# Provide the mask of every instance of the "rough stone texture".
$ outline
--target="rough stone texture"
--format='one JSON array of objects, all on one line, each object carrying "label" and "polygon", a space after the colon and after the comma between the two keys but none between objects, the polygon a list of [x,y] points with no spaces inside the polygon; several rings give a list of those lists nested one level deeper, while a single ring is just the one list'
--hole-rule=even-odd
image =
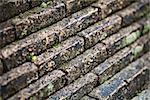
[{"label": "rough stone texture", "polygon": [[[51,49],[50,49],[46,52],[38,56],[37,55],[37,60],[33,62],[38,66],[40,66],[39,68],[41,69],[39,70],[50,71],[53,69],[53,65],[55,65],[56,63],[57,67],[61,65],[69,60],[70,60],[82,52],[83,52],[84,48],[84,40],[81,38],[77,36],[70,38],[62,43],[58,45]],[[45,72],[40,72],[41,74]]]},{"label": "rough stone texture", "polygon": [[93,4],[92,6],[101,9],[99,10],[101,14],[101,17],[104,18],[111,14],[112,13],[113,13],[127,6],[133,2],[135,0],[99,0],[98,2]]},{"label": "rough stone texture", "polygon": [[95,68],[94,69],[92,72],[99,76],[99,83],[101,84],[105,81],[110,78],[118,72],[124,68],[130,63],[134,60],[135,60],[140,56],[147,52],[150,49],[147,47],[149,39],[147,39],[147,35],[145,36],[144,36],[141,38],[136,42],[128,47],[125,48],[121,50],[114,55],[109,58]]},{"label": "rough stone texture", "polygon": [[113,35],[106,39],[102,41],[105,45],[106,43],[107,50],[108,48],[108,53],[111,54],[112,54],[124,47],[132,43],[138,39],[141,35],[142,34],[141,32],[142,26],[137,23],[134,23],[133,25],[126,27],[122,29],[116,34]]},{"label": "rough stone texture", "polygon": [[6,0],[4,1],[0,4],[0,13],[1,11],[0,18],[0,22],[4,21],[16,15],[29,9],[30,7],[29,3],[25,0],[15,0],[11,1],[13,0],[7,0],[9,1]]},{"label": "rough stone texture", "polygon": [[78,100],[85,94],[91,91],[96,84],[96,82],[98,78],[95,74],[91,73],[89,73],[84,76],[85,77],[80,78],[73,83],[63,88],[52,95],[47,99],[50,100],[65,100],[63,99],[68,100]]},{"label": "rough stone texture", "polygon": [[85,47],[88,48],[96,44],[97,42],[102,40],[106,38],[106,37],[111,35],[111,34],[116,32],[120,29],[122,21],[121,17],[114,15],[112,16],[107,18],[103,20],[88,28],[77,34],[80,36],[83,36],[85,39]]},{"label": "rough stone texture", "polygon": [[97,0],[66,0],[63,2],[65,2],[67,9],[66,7],[67,11],[68,15],[69,14],[73,13],[82,8],[87,6],[96,1],[99,1]]},{"label": "rough stone texture", "polygon": [[2,49],[1,50],[2,58],[7,67],[8,71],[9,70],[14,67],[28,60],[32,60],[30,59],[29,58],[30,54],[33,53],[35,54],[33,55],[38,55],[40,53],[44,51],[48,48],[51,47],[55,42],[56,44],[58,37],[57,39],[56,32],[51,31],[48,27],[48,29],[44,31],[45,30],[42,30],[29,36],[26,38],[19,41],[13,43],[7,46]]},{"label": "rough stone texture", "polygon": [[1,93],[0,94],[2,94],[2,96],[4,99],[8,97],[12,94],[16,92],[22,88],[23,88],[29,84],[33,81],[38,79],[38,75],[37,70],[38,70],[36,66],[34,64],[30,63],[26,63],[22,65],[4,74],[0,77],[1,91],[0,91]]},{"label": "rough stone texture", "polygon": [[130,24],[134,21],[140,18],[141,16],[142,18],[145,14],[150,13],[150,9],[149,11],[150,7],[150,2],[147,0],[141,0],[138,2],[134,3],[128,7],[123,10],[119,12],[118,11],[118,15],[120,15],[123,19],[123,24],[121,25],[126,26]]},{"label": "rough stone texture", "polygon": [[65,82],[65,80],[64,75],[65,75],[62,71],[58,70],[55,70],[51,72],[44,76],[38,80],[31,84],[27,87],[23,89],[7,100],[17,100],[24,99],[43,100],[43,99],[51,94],[57,90],[64,86]]},{"label": "rough stone texture", "polygon": [[[107,81],[103,84],[94,89],[89,95],[92,97],[100,99],[108,99],[113,100],[126,99],[131,96],[132,96],[132,92],[134,91],[145,84],[147,80],[149,75],[148,71],[148,67],[145,66],[148,66],[144,64],[144,59],[141,58],[136,61],[132,63],[126,68],[122,70],[122,71],[118,73],[109,80]],[[130,96],[128,95],[131,94]]]},{"label": "rough stone texture", "polygon": [[142,92],[137,95],[139,96],[135,96],[134,98],[131,99],[134,100],[149,100],[150,98],[150,89],[146,89],[148,90],[143,90]]},{"label": "rough stone texture", "polygon": [[65,5],[62,3],[59,4],[55,6],[53,7],[55,8],[48,8],[41,12],[40,13],[31,15],[24,19],[15,19],[15,21],[13,23],[15,27],[16,31],[16,36],[18,37],[23,36],[20,34],[31,34],[29,33],[34,32],[49,25],[50,25],[55,22],[58,21],[64,17],[65,17]]},{"label": "rough stone texture", "polygon": [[[62,2],[62,0],[2,0],[0,4],[0,13],[1,11],[0,17],[0,19],[1,17],[0,22],[7,20],[12,17],[14,17],[14,16],[24,12],[30,9],[31,9],[30,12],[32,9],[31,8],[35,7],[41,4],[42,5],[42,3],[50,5],[55,4],[58,2]],[[44,6],[40,6],[42,7]]]},{"label": "rough stone texture", "polygon": [[60,69],[65,70],[63,71],[67,72],[67,75],[66,76],[68,84],[72,82],[72,81],[76,79],[82,75],[86,74],[88,72],[96,66],[105,59],[106,59],[107,54],[106,50],[105,45],[99,43],[99,44],[96,45],[90,49],[86,51],[82,54],[78,56],[74,59],[60,67]]},{"label": "rough stone texture", "polygon": [[[14,17],[6,21],[0,23],[0,96],[0,100],[10,99],[11,100],[47,100],[93,100],[98,100],[97,96],[103,95],[105,97],[111,100],[120,100],[125,99],[130,100],[144,89],[147,89],[149,80],[150,50],[149,52],[150,42],[150,22],[149,18],[150,12],[149,8],[150,2],[149,0],[25,0],[13,0],[12,2],[16,2],[16,7],[18,2],[18,6],[20,6],[24,3],[29,3],[29,10]],[[7,3],[11,2],[10,0],[0,0],[0,9],[4,2]],[[97,92],[89,93],[100,87],[101,88],[100,93]],[[9,8],[8,5],[5,9]]]},{"label": "rough stone texture", "polygon": [[98,9],[96,8],[88,7],[84,9],[76,13],[75,13],[68,17],[63,19],[63,20],[57,23],[56,24],[54,29],[58,30],[59,31],[58,38],[59,36],[59,41],[60,41],[64,40],[70,36],[77,34],[77,32],[78,32],[86,28],[92,24],[96,22],[101,19],[99,16]]},{"label": "rough stone texture", "polygon": [[[35,9],[35,13],[34,11],[30,11],[34,14],[27,13],[27,15],[25,14],[21,16],[25,16],[27,17],[19,17],[19,16],[9,21],[2,24],[0,28],[1,32],[1,40],[4,41],[1,47],[5,46],[6,44],[11,42],[15,40],[17,38],[23,38],[23,37],[28,35],[32,33],[33,32],[35,32],[42,28],[46,27],[58,21],[64,17],[65,17],[65,5],[63,3],[59,3],[59,4],[54,6],[54,7],[51,8],[51,7],[43,9],[39,8]],[[7,24],[8,22],[8,25],[7,26],[3,26],[3,24]],[[9,40],[10,39],[12,40]],[[7,41],[8,40],[10,41]]]}]

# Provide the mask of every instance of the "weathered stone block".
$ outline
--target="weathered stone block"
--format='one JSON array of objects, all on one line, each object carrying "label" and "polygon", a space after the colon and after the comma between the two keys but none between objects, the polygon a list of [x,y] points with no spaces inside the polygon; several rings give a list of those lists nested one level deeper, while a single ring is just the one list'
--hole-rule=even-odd
[{"label": "weathered stone block", "polygon": [[90,49],[86,51],[82,54],[76,57],[76,58],[61,66],[60,69],[65,70],[63,71],[67,72],[66,78],[68,83],[68,84],[72,82],[72,81],[85,74],[91,70],[101,62],[105,59],[106,59],[107,55],[107,51],[106,50],[105,45],[104,45],[100,43],[96,45]]},{"label": "weathered stone block", "polygon": [[48,26],[56,22],[65,17],[66,14],[65,9],[65,5],[63,3],[59,3],[56,5],[52,6],[52,5],[46,8],[38,7],[17,16],[16,17],[9,20],[5,22],[0,25],[0,40],[1,44],[0,47],[2,47],[9,43],[13,42],[15,39],[19,39],[24,37],[30,34]]},{"label": "weathered stone block", "polygon": [[147,52],[150,49],[147,47],[148,45],[149,38],[148,40],[147,36],[144,36],[138,40],[133,44],[131,46],[127,47],[124,49],[116,53],[116,54],[109,58],[105,60],[105,61],[95,68],[94,69],[92,72],[99,76],[99,80],[100,84],[104,82],[105,81],[110,78],[118,72],[124,68],[131,62],[135,60],[140,56]]},{"label": "weathered stone block", "polygon": [[65,5],[62,3],[61,3],[57,5],[52,8],[43,9],[45,10],[39,13],[33,14],[23,19],[18,19],[20,20],[14,19],[18,21],[17,22],[13,22],[16,30],[16,36],[18,37],[22,37],[21,33],[22,34],[30,34],[32,32],[38,31],[40,29],[48,26],[61,19],[64,17],[65,17]]},{"label": "weathered stone block", "polygon": [[19,90],[23,88],[29,84],[33,81],[38,79],[38,73],[37,71],[38,69],[34,64],[30,63],[26,63],[4,74],[0,77],[1,90],[2,96],[5,99],[9,97],[9,96],[13,94]]},{"label": "weathered stone block", "polygon": [[127,6],[133,2],[135,0],[99,0],[99,1],[93,4],[92,5],[92,6],[100,9],[99,12],[100,14],[101,12],[101,17],[104,18],[111,14],[112,13],[113,13]]},{"label": "weathered stone block", "polygon": [[111,36],[102,41],[105,45],[106,43],[106,47],[107,49],[109,54],[113,54],[117,51],[126,46],[132,43],[136,40],[141,36],[141,32],[142,26],[136,23],[135,23],[130,26],[124,28],[119,31],[118,33]]},{"label": "weathered stone block", "polygon": [[50,100],[65,100],[63,99],[68,100],[78,100],[84,96],[84,94],[86,94],[90,92],[96,84],[98,78],[95,74],[91,73],[86,74],[84,77],[83,77],[77,80],[73,83],[63,88],[52,95],[47,99]]},{"label": "weathered stone block", "polygon": [[85,39],[85,47],[88,48],[92,46],[98,42],[104,39],[108,36],[111,35],[111,34],[116,32],[120,29],[122,20],[121,17],[114,15],[112,16],[107,18],[103,20],[88,28],[77,34],[80,36],[83,36]]},{"label": "weathered stone block", "polygon": [[149,78],[149,69],[146,67],[143,68],[143,69],[139,71],[139,72],[129,79],[127,81],[128,83],[123,85],[123,86],[118,89],[117,88],[117,92],[113,94],[112,95],[110,98],[110,100],[123,99],[130,99],[137,93],[134,91],[138,91],[141,90],[143,86],[148,84],[148,81],[147,81]]},{"label": "weathered stone block", "polygon": [[57,90],[63,87],[66,81],[65,82],[65,78],[64,75],[66,74],[59,70],[55,70],[51,72],[46,75],[45,75],[38,80],[31,84],[27,87],[23,89],[17,93],[13,96],[8,99],[9,100],[13,100],[28,99],[40,99],[40,100],[45,98]]},{"label": "weathered stone block", "polygon": [[38,56],[37,55],[37,60],[34,61],[34,62],[37,66],[41,66],[38,68],[45,70],[52,70],[53,65],[55,65],[56,63],[57,67],[66,62],[69,60],[70,60],[82,52],[83,52],[84,48],[84,40],[81,38],[77,36],[74,37],[70,38],[60,44],[59,44],[53,48],[48,50],[48,51]]},{"label": "weathered stone block", "polygon": [[70,14],[75,12],[83,8],[84,7],[85,7],[91,4],[91,3],[95,3],[94,2],[99,0],[65,0],[64,3],[65,1],[67,12],[67,14]]},{"label": "weathered stone block", "polygon": [[[53,44],[57,43],[58,39],[56,35],[56,33],[58,32],[50,30],[54,27],[51,27],[47,28],[43,30],[37,32],[33,34],[32,34],[24,39],[23,39],[19,41],[11,43],[13,44],[8,45],[5,47],[1,49],[2,58],[5,64],[6,64],[7,70],[9,70],[13,68],[18,66],[18,65],[23,63],[24,62],[28,60],[32,61],[33,56],[37,55],[44,51],[48,48],[52,46]],[[35,55],[30,55],[33,54]]]},{"label": "weathered stone block", "polygon": [[118,11],[118,15],[120,15],[123,19],[123,21],[122,25],[125,26],[126,26],[130,24],[134,21],[135,21],[140,18],[147,14],[149,12],[150,2],[146,0],[141,0],[138,2],[134,3],[128,7],[124,9],[119,12]]},{"label": "weathered stone block", "polygon": [[[108,99],[112,100],[121,99],[125,99],[129,97],[129,95],[126,95],[135,92],[136,88],[138,89],[140,85],[141,86],[145,84],[147,80],[146,80],[148,77],[148,69],[144,63],[144,59],[142,58],[132,63],[126,68],[122,70],[122,71],[118,73],[109,80],[107,81],[103,84],[94,89],[89,95],[92,97],[99,99]],[[128,88],[129,87],[131,88]]]},{"label": "weathered stone block", "polygon": [[99,17],[98,10],[97,8],[87,7],[89,8],[86,8],[78,12],[73,14],[67,18],[66,18],[61,21],[57,23],[56,22],[55,29],[59,30],[60,33],[58,35],[60,41],[64,40],[70,36],[77,34],[77,32],[81,31],[81,30],[86,28],[92,24],[96,22],[100,19],[102,18]]}]

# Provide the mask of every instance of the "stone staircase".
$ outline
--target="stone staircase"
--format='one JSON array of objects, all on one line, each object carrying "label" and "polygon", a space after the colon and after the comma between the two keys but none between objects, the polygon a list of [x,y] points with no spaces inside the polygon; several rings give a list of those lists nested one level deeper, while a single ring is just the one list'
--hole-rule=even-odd
[{"label": "stone staircase", "polygon": [[150,94],[150,15],[150,0],[5,0],[0,0],[0,76],[0,100],[149,100]]}]

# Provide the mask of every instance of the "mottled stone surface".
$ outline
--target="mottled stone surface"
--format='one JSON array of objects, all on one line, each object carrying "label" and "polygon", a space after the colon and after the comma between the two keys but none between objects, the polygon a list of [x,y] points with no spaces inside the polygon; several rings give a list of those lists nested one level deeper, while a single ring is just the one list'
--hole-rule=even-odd
[{"label": "mottled stone surface", "polygon": [[73,35],[78,34],[76,33],[86,28],[92,24],[96,22],[100,19],[102,19],[99,16],[98,9],[96,8],[88,7],[84,9],[76,13],[75,13],[68,17],[63,19],[63,20],[57,23],[56,24],[54,29],[59,30],[60,33],[58,34],[59,40],[60,41],[67,39],[68,37]]},{"label": "mottled stone surface", "polygon": [[133,98],[131,99],[134,100],[149,100],[150,98],[150,89],[145,89],[147,90],[143,90],[140,94],[139,92],[138,96],[136,96]]},{"label": "mottled stone surface", "polygon": [[90,4],[96,2],[94,1],[99,1],[97,0],[65,0],[64,3],[65,1],[67,12],[67,14],[70,14],[75,12],[81,9],[82,8],[87,6],[90,5]]},{"label": "mottled stone surface", "polygon": [[13,0],[7,0],[9,1],[6,0],[4,2],[3,0],[1,4],[0,5],[0,13],[1,11],[0,18],[0,22],[4,21],[16,15],[29,9],[30,8],[30,4],[25,0],[15,0],[11,1]]},{"label": "mottled stone surface", "polygon": [[121,17],[117,16],[118,15],[114,15],[112,16],[107,18],[101,21],[100,21],[94,25],[82,31],[83,32],[78,33],[78,35],[84,37],[85,39],[85,47],[88,48],[94,45],[99,41],[100,41],[104,39],[108,36],[111,35],[111,34],[116,32],[120,29],[122,20]]},{"label": "mottled stone surface", "polygon": [[[60,44],[59,44],[53,48],[48,50],[44,53],[38,56],[37,55],[37,60],[34,61],[35,64],[41,67],[40,68],[40,69],[44,69],[48,71],[47,67],[48,68],[47,65],[49,66],[49,62],[51,63],[50,65],[57,64],[55,65],[59,66],[64,63],[68,61],[69,60],[70,60],[82,52],[83,52],[84,48],[84,40],[81,38],[77,36],[73,37],[72,37],[68,39]],[[52,69],[50,68],[49,68],[50,71]]]},{"label": "mottled stone surface", "polygon": [[23,14],[24,15],[20,15],[14,18],[9,20],[9,21],[2,23],[2,25],[0,25],[0,38],[2,46],[0,46],[1,47],[5,46],[5,45],[14,41],[15,39],[22,38],[32,33],[37,31],[50,25],[56,22],[65,17],[66,14],[65,9],[65,5],[62,3],[58,3],[60,4],[55,5],[52,7],[43,8],[39,7],[32,10]]},{"label": "mottled stone surface", "polygon": [[[40,4],[42,5],[42,3],[50,5],[55,4],[57,3],[55,2],[62,2],[62,0],[2,0],[0,4],[0,13],[1,11],[0,18],[1,18],[0,21],[1,22],[9,19],[10,18],[15,16],[28,10],[32,8],[40,5]],[[44,6],[40,6],[42,7]]]},{"label": "mottled stone surface", "polygon": [[132,43],[138,39],[141,35],[141,30],[142,26],[136,23],[135,23],[130,26],[124,28],[120,30],[119,31],[119,32],[109,37],[102,41],[105,45],[106,43],[107,50],[108,48],[108,53],[111,54],[112,54],[124,47]]},{"label": "mottled stone surface", "polygon": [[125,48],[121,50],[109,58],[107,59],[102,63],[95,68],[94,68],[92,72],[99,76],[99,81],[101,85],[104,81],[105,81],[110,78],[118,72],[124,68],[130,63],[135,60],[140,56],[147,52],[150,49],[147,47],[149,39],[148,40],[147,36],[144,36],[141,38],[136,42],[128,47]]},{"label": "mottled stone surface", "polygon": [[92,97],[100,99],[108,99],[117,100],[125,98],[123,99],[125,99],[130,96],[128,95],[131,94],[136,90],[136,88],[140,87],[145,84],[148,78],[148,69],[144,63],[144,59],[142,58],[132,63],[127,67],[120,72],[118,73],[109,80],[107,81],[103,84],[94,89],[89,95]]},{"label": "mottled stone surface", "polygon": [[13,43],[1,49],[2,58],[5,64],[6,64],[7,70],[9,70],[28,60],[31,61],[33,60],[29,58],[31,54],[31,53],[35,55],[37,55],[53,45],[53,44],[57,43],[58,39],[56,35],[56,33],[58,32],[50,30],[54,27],[50,28],[52,27],[50,27],[35,33],[27,37],[26,38],[19,41]]},{"label": "mottled stone surface", "polygon": [[65,80],[64,75],[65,75],[62,71],[58,70],[55,70],[51,72],[41,78],[20,91],[13,96],[8,99],[9,100],[14,100],[27,99],[31,99],[31,100],[35,98],[36,100],[39,99],[37,100],[42,100],[57,90],[64,86],[65,82]]},{"label": "mottled stone surface", "polygon": [[98,2],[93,4],[92,6],[100,9],[99,12],[101,13],[101,17],[104,18],[111,14],[112,13],[113,13],[123,8],[124,7],[125,7],[132,3],[134,0],[99,0]]},{"label": "mottled stone surface", "polygon": [[36,14],[33,14],[23,19],[15,19],[14,23],[13,21],[16,31],[16,37],[22,37],[21,33],[22,34],[31,34],[29,33],[34,32],[42,28],[47,27],[47,26],[52,24],[57,21],[58,21],[64,17],[65,17],[65,5],[62,3],[61,3],[57,5],[52,8],[43,9],[45,10],[41,12]]},{"label": "mottled stone surface", "polygon": [[78,56],[74,59],[60,67],[60,69],[65,70],[63,71],[67,72],[67,75],[66,76],[68,84],[72,82],[72,81],[85,74],[91,70],[101,62],[105,59],[106,59],[107,55],[107,54],[106,50],[105,45],[101,44],[98,44],[96,45],[90,49],[86,51],[82,54]]},{"label": "mottled stone surface", "polygon": [[[0,100],[6,99],[11,100],[53,100],[121,100],[130,100],[144,89],[147,89],[149,80],[150,51],[149,46],[150,48],[150,22],[149,18],[150,12],[149,8],[150,4],[149,0],[12,0],[0,0],[0,7],[11,2],[13,5],[18,7],[16,11],[14,6],[14,12],[9,13],[11,14],[20,10],[19,14],[16,14],[15,17],[3,22],[0,21]],[[20,13],[24,8],[18,9],[22,6],[24,7],[26,3],[29,5],[26,12]],[[4,13],[1,11],[0,16]],[[9,7],[8,5],[3,11]],[[11,11],[13,10],[10,6]]]},{"label": "mottled stone surface", "polygon": [[98,79],[96,75],[92,73],[89,73],[87,74],[83,77],[80,78],[73,83],[63,88],[52,95],[47,99],[50,100],[78,100],[84,96],[84,94],[85,94],[91,91],[96,84],[97,79]]},{"label": "mottled stone surface", "polygon": [[149,10],[150,6],[149,7],[150,3],[148,0],[141,0],[138,2],[134,3],[128,7],[119,12],[118,11],[118,15],[120,15],[123,19],[123,24],[121,25],[126,26],[130,24],[134,21],[140,18],[141,17],[142,17],[149,12],[150,12]]},{"label": "mottled stone surface", "polygon": [[17,91],[31,83],[33,81],[38,79],[38,74],[37,70],[38,70],[36,66],[34,64],[30,63],[26,63],[4,74],[0,77],[1,91],[0,91],[2,95],[2,96],[4,99],[8,97],[12,94],[13,94]]}]

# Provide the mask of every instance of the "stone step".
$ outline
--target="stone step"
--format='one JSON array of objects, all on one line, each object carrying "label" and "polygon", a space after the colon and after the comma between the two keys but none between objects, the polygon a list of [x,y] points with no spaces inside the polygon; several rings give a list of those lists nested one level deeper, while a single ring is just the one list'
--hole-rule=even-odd
[{"label": "stone step", "polygon": [[130,100],[150,100],[150,89],[145,89],[147,90],[144,90],[136,96]]},{"label": "stone step", "polygon": [[[122,46],[122,44],[121,43],[123,38],[127,38],[125,37],[132,35],[130,34],[134,34],[132,32],[141,28],[142,28],[142,26],[136,23],[132,24],[132,25],[122,29],[119,33],[115,34],[111,37],[118,37],[116,38],[107,37],[109,38],[105,40],[108,42],[110,42],[110,45],[106,45],[102,43],[99,43],[97,44],[93,47],[87,50],[82,54],[73,59],[67,63],[66,63],[60,67],[60,69],[67,73],[66,77],[68,81],[68,85],[70,83],[81,75],[85,74],[91,70],[107,58],[112,55],[116,52],[122,48],[119,47],[126,47],[124,46],[126,45]],[[146,45],[148,40],[147,37],[148,35],[147,35],[143,37],[145,40],[144,44],[145,43]],[[114,46],[116,43],[115,39],[116,40],[121,44],[117,44],[115,48],[114,47]],[[144,40],[142,39],[140,40],[139,40],[138,44],[142,41]],[[111,51],[113,53],[110,53]],[[136,38],[135,40],[137,40]],[[112,46],[113,48],[111,48]],[[113,51],[111,50],[113,49]],[[110,52],[108,52],[109,50]]]},{"label": "stone step", "polygon": [[128,100],[132,98],[134,94],[135,91],[140,89],[143,86],[148,83],[149,73],[148,64],[147,66],[144,62],[145,60],[145,56],[148,57],[147,54],[141,58],[132,63],[127,67],[120,72],[118,73],[109,80],[94,89],[93,90],[89,95],[89,96],[102,100],[122,100],[126,99]]},{"label": "stone step", "polygon": [[99,12],[100,13],[102,18],[104,18],[113,13],[129,5],[133,2],[135,2],[135,0],[100,0],[96,3],[92,4],[92,6],[100,9]]},{"label": "stone step", "polygon": [[43,99],[51,94],[57,90],[63,87],[64,86],[66,81],[65,80],[64,74],[65,75],[62,71],[58,70],[55,70],[51,72],[46,75],[45,75],[41,78],[28,86],[25,88],[21,90],[13,96],[8,99],[9,100],[20,100],[24,99],[37,100],[43,100]]},{"label": "stone step", "polygon": [[0,77],[0,94],[1,94],[3,99],[5,99],[9,97],[9,96],[13,94],[19,90],[23,88],[29,84],[33,81],[38,79],[38,71],[37,73],[38,68],[32,63],[28,62],[24,64],[19,66],[20,67],[15,68],[10,71],[6,73],[1,76]]},{"label": "stone step", "polygon": [[99,0],[64,0],[65,6],[66,4],[67,14],[69,15],[87,6],[88,6],[93,3]]},{"label": "stone step", "polygon": [[42,28],[46,27],[56,22],[65,17],[66,13],[65,9],[65,5],[62,3],[58,3],[58,4],[52,7],[44,8],[35,9],[34,11],[33,11],[27,13],[28,14],[30,15],[26,15],[26,13],[24,15],[21,15],[24,17],[18,16],[14,18],[9,20],[10,21],[5,22],[0,25],[1,40],[2,44],[1,43],[2,47],[18,38],[23,38],[23,36],[26,36],[41,29]]},{"label": "stone step", "polygon": [[150,13],[150,1],[148,0],[139,0],[139,2],[134,3],[128,7],[124,9],[123,10],[118,12],[118,16],[119,15],[122,17],[123,21],[122,25],[125,26],[127,26],[133,22],[149,13]]},{"label": "stone step", "polygon": [[0,22],[4,21],[18,14],[28,10],[30,9],[30,4],[28,0],[10,0],[6,1],[8,0],[4,0],[0,2],[0,13],[1,11],[0,18]]},{"label": "stone step", "polygon": [[[32,29],[33,30],[27,29],[27,27],[31,27],[27,25],[32,25],[27,23],[31,21],[29,21],[24,22],[23,26],[21,25],[23,24],[19,24],[19,25],[15,27],[15,26],[11,24],[14,24],[14,20],[16,24],[17,22],[17,21],[21,20],[28,19],[28,15],[29,17],[33,15],[35,16],[36,14],[34,13],[38,13],[37,14],[43,11],[45,8],[38,7],[36,8],[35,8],[30,11],[26,12],[15,18],[1,24],[0,26],[1,32],[0,30],[1,36],[0,43],[1,43],[0,47],[2,47],[9,43],[13,42],[16,38],[21,38],[29,34],[31,34],[30,31],[34,32],[33,31],[34,26]],[[60,34],[60,37],[63,38],[67,37],[65,36],[71,34],[70,33],[71,32],[70,31],[74,31],[78,30],[80,31],[82,27],[85,28],[87,27],[86,24],[89,25],[88,23],[93,23],[93,20],[95,23],[95,20],[101,19],[100,14],[101,16],[101,12],[99,15],[95,14],[100,12],[97,12],[98,8],[96,6],[96,9],[95,6],[93,9],[92,8],[87,9],[83,10],[83,13],[81,10],[81,14],[79,11],[80,14],[75,14],[75,16],[73,15],[72,14],[73,18],[72,20],[66,19],[66,20],[64,19],[65,22],[62,21],[62,24],[61,22],[55,25],[58,27],[57,30],[61,27],[62,27],[62,31],[65,31]],[[72,21],[67,25],[65,24],[69,21]],[[16,30],[18,30],[20,31],[22,30],[22,32],[19,32]],[[24,28],[25,29],[20,28],[22,27],[25,26]],[[69,33],[68,33],[65,34],[66,31],[68,32],[69,31]],[[84,11],[85,13],[87,15],[84,15]],[[63,28],[61,25],[61,24],[64,26]],[[17,27],[19,27],[20,29],[17,29]],[[82,16],[81,18],[78,16]],[[95,8],[95,10],[93,10],[94,8]],[[73,29],[70,28],[73,27]],[[18,32],[16,34],[16,31]],[[78,0],[74,0],[76,1]],[[31,20],[31,18],[29,19]],[[38,18],[37,20],[39,20]],[[45,24],[47,24],[46,22]],[[73,32],[72,34],[74,34]],[[87,13],[88,12],[90,13]],[[78,20],[75,20],[76,19]],[[64,28],[66,29],[63,29]],[[63,34],[65,37],[63,35],[62,37]]]},{"label": "stone step", "polygon": [[113,76],[118,72],[124,68],[130,63],[137,59],[137,58],[141,56],[147,52],[149,51],[149,43],[148,45],[150,38],[147,38],[148,35],[146,35],[142,37],[141,38],[131,45],[119,51],[99,65],[92,70],[93,73],[99,76],[99,83],[101,84]]},{"label": "stone step", "polygon": [[53,48],[49,49],[45,52],[38,56],[37,55],[37,59],[34,61],[33,61],[39,68],[39,75],[42,76],[43,74],[52,70],[56,67],[57,68],[68,61],[80,54],[84,51],[84,42],[83,38],[76,36],[74,37],[72,37],[68,39],[67,40],[62,42],[62,43],[57,45]]},{"label": "stone step", "polygon": [[[78,31],[82,30],[82,29],[87,27],[91,24],[95,22],[96,22],[97,19],[93,19],[93,17],[98,17],[98,12],[97,14],[98,9],[94,9],[94,8],[89,7],[85,9],[82,9],[84,10],[78,12],[67,18],[66,18],[59,22],[51,26],[33,34],[27,37],[26,38],[19,41],[13,43],[5,47],[0,51],[4,52],[2,53],[7,52],[3,58],[4,59],[6,59],[10,57],[10,56],[15,58],[17,59],[18,57],[16,58],[16,54],[19,54],[20,58],[24,59],[22,60],[23,62],[26,58],[27,60],[27,55],[31,52],[33,52],[37,55],[44,51],[48,48],[55,44],[64,40],[70,36],[74,35]],[[79,25],[80,27],[77,26]]]},{"label": "stone step", "polygon": [[[111,16],[103,20],[98,22],[94,25],[90,27],[89,27],[81,32],[78,33],[78,35],[83,37],[85,38],[85,42],[86,46],[84,47],[88,48],[94,45],[98,42],[104,39],[108,36],[109,36],[114,33],[118,31],[122,26],[122,24],[126,25],[125,21],[124,20],[125,17],[120,14],[121,12],[125,12],[130,11],[129,15],[128,13],[123,13],[128,16],[130,17],[128,18],[133,18],[131,19],[135,21],[138,17],[139,19],[142,12],[143,13],[142,11],[145,11],[147,8],[148,3],[142,2],[139,1],[139,2],[134,3],[130,6],[125,9],[125,11],[123,10],[120,11],[119,14],[118,13]],[[136,18],[135,16],[134,14],[136,14]],[[120,16],[117,16],[118,14]],[[129,21],[127,20],[126,20],[127,22]],[[138,6],[141,5],[143,6]],[[132,7],[132,11],[131,9]],[[130,14],[131,13],[133,14]],[[130,23],[131,25],[131,22]]]},{"label": "stone step", "polygon": [[64,71],[65,72],[66,72],[67,85],[68,84],[69,84],[73,81],[74,81],[81,76],[85,74],[89,71],[91,70],[101,62],[105,59],[106,59],[107,55],[107,51],[106,50],[105,45],[104,45],[100,43],[101,44],[98,44],[88,50],[87,50],[82,54],[73,59],[67,63],[66,63],[61,66],[60,65],[60,69]]},{"label": "stone step", "polygon": [[111,54],[109,55],[113,54],[123,48],[133,43],[134,42],[143,35],[142,30],[143,29],[141,25],[137,23],[133,23],[132,25],[127,27],[128,28],[124,28],[120,29],[118,33],[114,34],[111,36],[102,41],[100,41],[106,45],[106,47],[108,54]]},{"label": "stone step", "polygon": [[86,29],[78,33],[79,36],[84,37],[85,41],[85,48],[89,48],[94,45],[98,42],[104,39],[108,36],[118,31],[121,27],[122,20],[121,17],[114,15],[112,15],[112,16],[105,19],[101,21],[90,27],[89,27]]},{"label": "stone step", "polygon": [[97,82],[98,78],[95,74],[91,73],[89,73],[84,76],[80,78],[74,82],[72,84],[68,85],[55,93],[50,96],[47,100],[80,100],[80,98],[89,92],[93,89]]},{"label": "stone step", "polygon": [[[55,63],[61,63],[59,62],[63,63],[63,62],[68,60],[74,57],[82,52],[83,52],[84,48],[84,40],[81,38],[77,36],[74,37],[70,38],[65,41],[64,41],[60,44],[55,45],[54,47],[48,50],[44,53],[38,56],[36,52],[26,52],[27,50],[25,49],[15,53],[11,54],[13,52],[11,51],[15,51],[18,46],[17,44],[14,48],[15,49],[9,48],[11,49],[5,49],[1,50],[2,54],[4,58],[3,61],[7,68],[6,70],[8,71],[12,69],[13,68],[14,68],[28,60],[34,62],[35,62],[36,65],[39,66],[43,64],[45,65],[43,66],[47,66],[48,65],[43,63],[48,63],[49,60],[50,62],[54,60],[55,61],[57,62]],[[39,44],[37,44],[37,49],[39,46]],[[50,70],[52,66],[51,67],[49,66]],[[28,41],[31,42],[33,41]],[[9,56],[10,53],[11,55]],[[42,68],[41,66],[40,68]],[[39,49],[40,51],[40,48]]]},{"label": "stone step", "polygon": [[[0,48],[1,48],[10,43],[16,40],[16,39],[20,39],[30,34],[48,26],[51,25],[56,22],[66,17],[67,12],[66,11],[66,4],[62,3],[62,1],[64,1],[66,2],[69,8],[68,9],[73,10],[73,9],[78,10],[80,10],[76,8],[80,8],[80,9],[90,4],[91,3],[97,1],[95,0],[74,0],[73,2],[70,0],[56,0],[52,1],[56,3],[52,4],[51,4],[47,6],[46,5],[48,4],[43,4],[47,7],[37,7],[22,14],[5,22],[0,24],[0,44],[1,42]],[[71,5],[69,6],[68,4],[72,4],[72,5],[79,6],[79,4],[77,5],[75,4],[78,3],[85,3],[79,7],[75,8],[77,9],[71,7]],[[87,17],[91,16],[89,15],[85,16]],[[81,17],[81,14],[80,15]]]}]

